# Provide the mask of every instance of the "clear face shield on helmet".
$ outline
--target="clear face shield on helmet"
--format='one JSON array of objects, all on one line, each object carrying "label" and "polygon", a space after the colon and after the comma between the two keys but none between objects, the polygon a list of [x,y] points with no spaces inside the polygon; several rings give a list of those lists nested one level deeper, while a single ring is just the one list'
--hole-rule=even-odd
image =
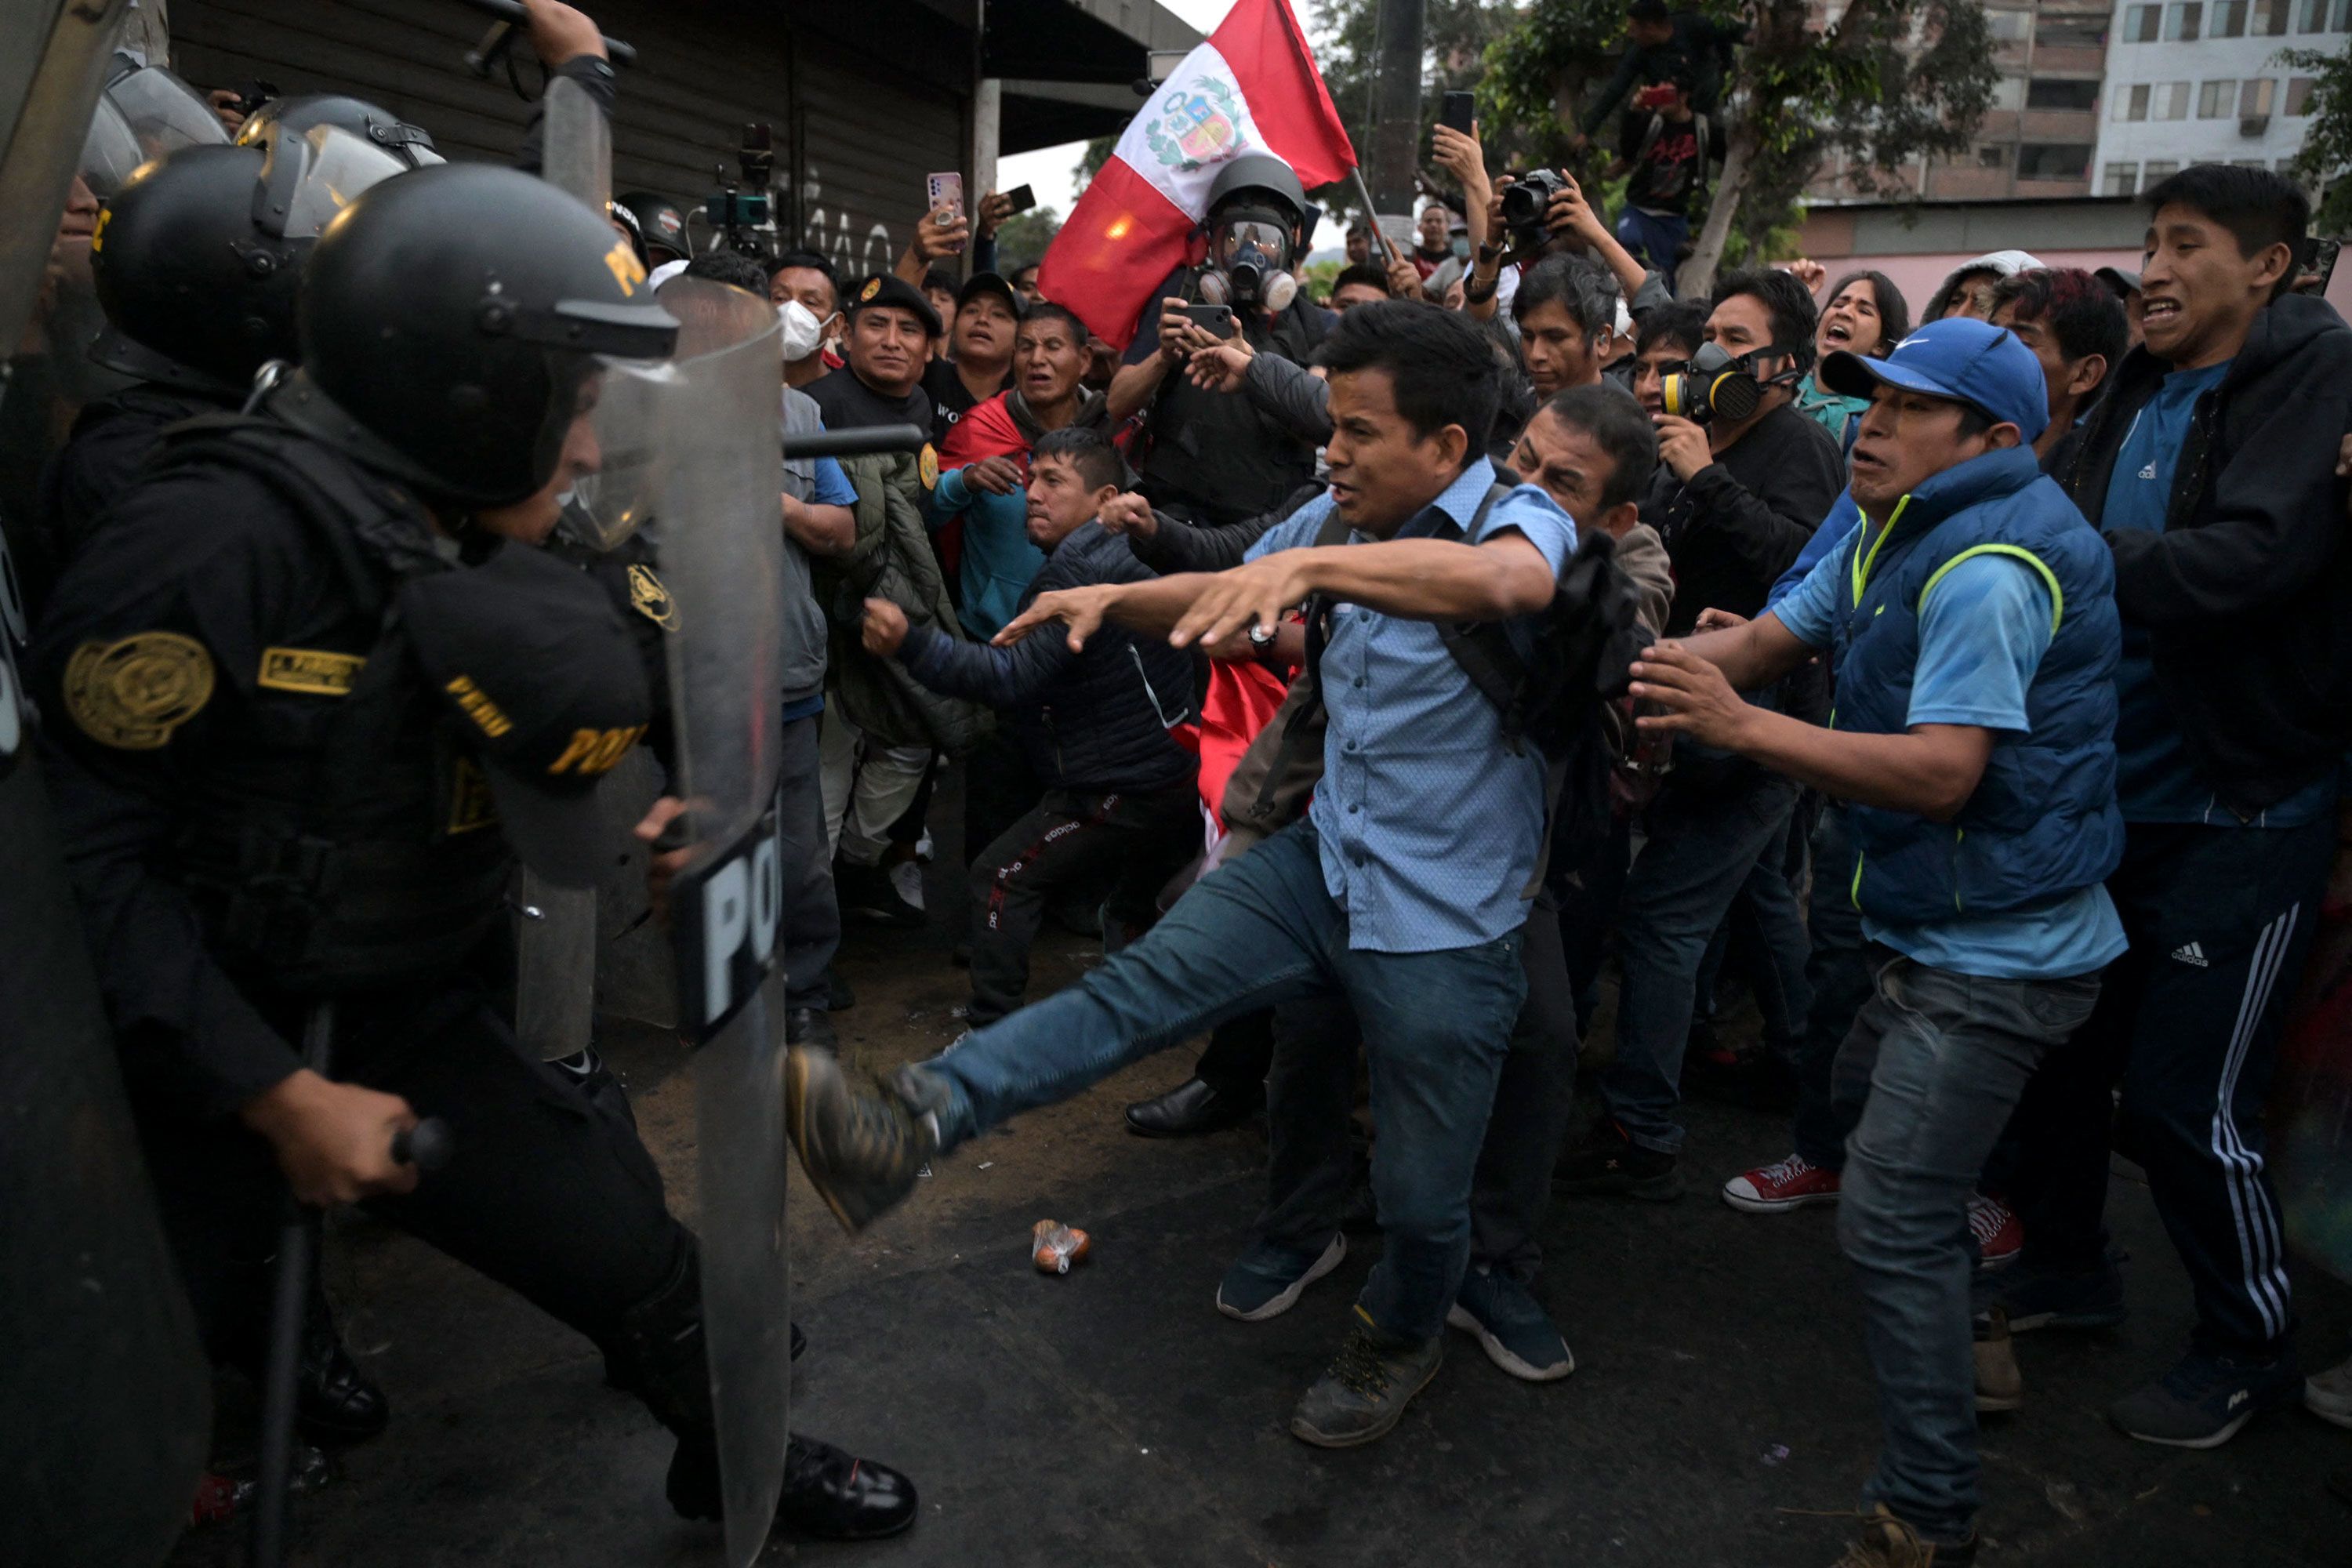
[{"label": "clear face shield on helmet", "polygon": [[172,71],[159,67],[144,67],[117,79],[104,89],[104,100],[119,109],[135,136],[145,158],[163,156],[187,146],[227,144],[232,137],[205,98]]},{"label": "clear face shield on helmet", "polygon": [[259,222],[265,229],[287,239],[315,238],[366,190],[411,168],[406,162],[339,127],[320,125],[297,138],[279,138],[269,142],[261,179],[267,192]]},{"label": "clear face shield on helmet", "polygon": [[100,96],[84,142],[79,172],[82,180],[100,201],[110,200],[145,160],[136,132],[121,109],[110,99]]}]

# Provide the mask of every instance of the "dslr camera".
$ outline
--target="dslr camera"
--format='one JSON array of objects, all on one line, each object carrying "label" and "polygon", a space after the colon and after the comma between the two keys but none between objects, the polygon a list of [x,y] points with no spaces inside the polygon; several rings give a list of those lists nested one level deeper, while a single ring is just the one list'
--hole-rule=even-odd
[{"label": "dslr camera", "polygon": [[1538,168],[1528,172],[1501,193],[1501,215],[1516,251],[1530,252],[1540,247],[1549,236],[1547,216],[1553,198],[1568,188],[1568,183],[1555,169]]}]

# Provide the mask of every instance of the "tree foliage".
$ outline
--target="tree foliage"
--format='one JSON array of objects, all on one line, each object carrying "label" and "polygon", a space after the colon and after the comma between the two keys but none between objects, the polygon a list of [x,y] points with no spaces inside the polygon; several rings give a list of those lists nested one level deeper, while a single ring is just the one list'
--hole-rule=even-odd
[{"label": "tree foliage", "polygon": [[[1991,100],[1996,73],[1989,28],[1979,0],[1853,0],[1832,24],[1819,25],[1804,0],[1707,0],[1702,7],[1723,26],[1747,29],[1717,110],[1727,152],[1711,207],[1680,280],[1686,292],[1705,288],[1735,234],[1751,254],[1765,254],[1813,172],[1832,153],[1845,154],[1845,183],[1853,194],[1901,200],[1916,198],[1911,162],[1966,153]],[[1481,100],[1517,134],[1551,134],[1559,150],[1587,93],[1606,78],[1623,40],[1623,5],[1617,0],[1536,0],[1510,32],[1489,47]]]},{"label": "tree foliage", "polygon": [[[1511,5],[1471,0],[1426,0],[1420,146],[1425,157],[1444,91],[1478,89],[1485,73],[1486,54],[1519,20]],[[1352,144],[1361,157],[1370,145],[1380,39],[1378,0],[1317,0],[1314,9],[1317,63]],[[1507,134],[1498,139],[1490,127],[1481,126],[1492,165],[1498,168],[1543,147],[1536,138]],[[1310,194],[1330,213],[1361,213],[1362,204],[1351,180]],[[1460,198],[1450,179],[1424,162],[1419,177],[1422,188],[1457,205]]]},{"label": "tree foliage", "polygon": [[2288,49],[2276,57],[2280,63],[2293,69],[2310,72],[2315,78],[2309,109],[2311,118],[2294,163],[2294,174],[2308,189],[2324,191],[2315,224],[2318,234],[2339,237],[2352,231],[2352,181],[2339,178],[2352,164],[2352,42],[2334,55],[2312,49]]},{"label": "tree foliage", "polygon": [[1040,260],[1062,226],[1064,220],[1053,205],[1042,205],[1004,220],[996,231],[1000,272],[1010,274],[1015,268]]}]

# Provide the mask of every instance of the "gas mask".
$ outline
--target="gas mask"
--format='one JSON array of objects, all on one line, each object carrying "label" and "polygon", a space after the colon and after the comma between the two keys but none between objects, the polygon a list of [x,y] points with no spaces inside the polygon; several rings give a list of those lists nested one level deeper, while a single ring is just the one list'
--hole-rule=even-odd
[{"label": "gas mask", "polygon": [[1754,416],[1760,406],[1767,389],[1796,379],[1793,370],[1769,378],[1759,378],[1753,367],[1758,357],[1786,356],[1790,351],[1779,344],[1765,345],[1738,357],[1713,342],[1701,344],[1681,370],[1660,377],[1664,412],[1704,425],[1717,416],[1735,424]]},{"label": "gas mask", "polygon": [[1286,269],[1291,242],[1289,222],[1273,212],[1243,208],[1220,216],[1211,232],[1210,265],[1199,282],[1202,302],[1281,312],[1297,298],[1297,281]]},{"label": "gas mask", "polygon": [[824,342],[826,321],[821,321],[806,307],[797,300],[788,300],[776,307],[782,327],[782,356],[786,363],[797,363],[818,353]]}]

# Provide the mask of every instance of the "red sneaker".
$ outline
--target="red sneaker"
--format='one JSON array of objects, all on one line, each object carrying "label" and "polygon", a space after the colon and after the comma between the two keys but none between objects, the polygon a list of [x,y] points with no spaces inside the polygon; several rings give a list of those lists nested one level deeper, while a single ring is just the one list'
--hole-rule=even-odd
[{"label": "red sneaker", "polygon": [[1979,1269],[1995,1270],[2014,1263],[2021,1253],[2023,1235],[2021,1224],[2013,1211],[1999,1200],[1980,1194],[1970,1196],[1968,1214],[1969,1224],[1979,1251]]},{"label": "red sneaker", "polygon": [[1719,1191],[1728,1205],[1745,1212],[1760,1214],[1778,1213],[1814,1204],[1833,1203],[1840,1197],[1841,1174],[1814,1166],[1801,1155],[1793,1153],[1782,1161],[1747,1172],[1729,1179]]}]

